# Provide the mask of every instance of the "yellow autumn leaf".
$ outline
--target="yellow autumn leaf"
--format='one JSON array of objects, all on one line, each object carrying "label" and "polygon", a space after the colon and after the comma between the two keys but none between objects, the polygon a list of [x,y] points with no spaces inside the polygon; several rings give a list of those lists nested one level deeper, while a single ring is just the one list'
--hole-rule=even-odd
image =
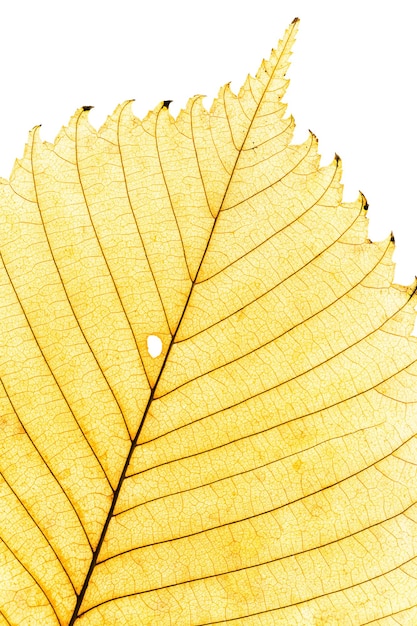
[{"label": "yellow autumn leaf", "polygon": [[343,204],[340,159],[322,168],[313,133],[301,146],[290,143],[294,124],[283,103],[290,52],[298,25],[295,19],[269,60],[263,62],[255,78],[249,76],[237,97],[225,85],[208,113],[196,96],[174,120],[165,101],[140,122],[132,113],[129,102],[121,104],[98,132],[88,124],[88,107],[80,108],[52,145],[41,141],[35,128],[23,156],[0,189],[0,411],[2,431],[0,442],[0,625],[85,626],[116,625],[384,625],[417,623],[417,384],[417,341],[412,335],[416,286],[393,286],[393,238],[374,244],[367,239],[366,200]]}]

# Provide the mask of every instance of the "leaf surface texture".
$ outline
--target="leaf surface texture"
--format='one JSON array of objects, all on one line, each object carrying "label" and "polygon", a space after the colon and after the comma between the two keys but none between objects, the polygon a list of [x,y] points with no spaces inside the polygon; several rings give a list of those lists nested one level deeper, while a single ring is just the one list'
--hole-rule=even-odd
[{"label": "leaf surface texture", "polygon": [[[237,96],[225,85],[208,113],[196,96],[175,120],[163,102],[141,122],[133,115],[129,101],[119,106],[98,132],[88,124],[88,107],[79,109],[52,145],[41,141],[36,128],[9,179],[0,187],[0,416],[1,422],[0,625],[225,625],[414,624],[417,620],[417,413],[417,345],[413,336],[415,288],[393,285],[393,239],[372,244],[367,237],[366,199],[343,203],[340,158],[322,168],[313,133],[300,145],[291,144],[294,119],[285,116],[286,73],[297,26],[296,20],[254,78],[249,76]],[[154,335],[162,341],[161,354],[153,358],[147,340]]]}]

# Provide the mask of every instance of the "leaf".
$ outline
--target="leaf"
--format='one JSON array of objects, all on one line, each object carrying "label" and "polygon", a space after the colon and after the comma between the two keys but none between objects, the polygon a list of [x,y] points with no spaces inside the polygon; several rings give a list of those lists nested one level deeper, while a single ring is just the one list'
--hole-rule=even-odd
[{"label": "leaf", "polygon": [[[294,125],[282,102],[291,47],[298,27],[295,19],[269,60],[263,62],[255,78],[249,76],[237,97],[225,85],[208,114],[195,96],[174,121],[165,101],[140,122],[124,102],[98,132],[87,123],[88,107],[80,108],[52,145],[40,141],[38,129],[32,131],[24,156],[1,186],[0,334],[1,480],[0,624],[27,625],[246,624],[409,624],[417,622],[416,338],[412,336],[416,283],[408,287],[393,286],[393,238],[374,244],[367,239],[366,199],[343,204],[340,158],[321,168],[314,134],[301,145],[290,144]],[[160,339],[161,354],[152,357],[147,346]]]}]

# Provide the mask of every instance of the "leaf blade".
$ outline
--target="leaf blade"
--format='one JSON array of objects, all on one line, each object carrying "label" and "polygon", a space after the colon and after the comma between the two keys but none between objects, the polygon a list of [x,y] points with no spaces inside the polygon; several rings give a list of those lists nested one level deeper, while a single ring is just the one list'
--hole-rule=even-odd
[{"label": "leaf blade", "polygon": [[[2,257],[1,398],[11,436],[2,446],[3,487],[9,514],[22,529],[12,538],[2,522],[3,541],[13,540],[14,559],[6,574],[4,615],[16,616],[9,581],[19,565],[39,576],[18,622],[30,620],[32,601],[46,624],[125,624],[304,623],[318,619],[343,623],[371,623],[391,614],[412,614],[416,548],[416,339],[409,336],[414,322],[415,287],[393,286],[392,239],[374,245],[366,239],[366,200],[342,204],[340,158],[322,169],[313,133],[301,146],[290,145],[294,124],[281,100],[288,82],[285,76],[297,26],[296,20],[254,78],[248,77],[237,97],[225,86],[207,114],[196,96],[174,121],[164,101],[140,123],[125,102],[97,132],[89,126],[83,106],[52,145],[41,143],[35,132],[8,185],[2,185]],[[146,348],[150,334],[162,339],[162,353],[154,359]],[[6,486],[8,479],[22,491],[19,513]],[[16,444],[25,463],[19,469],[7,463]],[[53,567],[38,565],[36,554],[48,550]],[[22,550],[18,541],[31,531],[31,546]],[[72,526],[66,535],[54,521],[58,510],[63,527]],[[49,492],[45,502],[39,502],[40,488]]]}]

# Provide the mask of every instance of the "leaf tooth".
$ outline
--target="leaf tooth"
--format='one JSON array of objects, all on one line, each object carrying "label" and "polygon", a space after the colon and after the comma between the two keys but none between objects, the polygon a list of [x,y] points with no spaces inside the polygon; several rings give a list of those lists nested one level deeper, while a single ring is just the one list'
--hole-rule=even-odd
[{"label": "leaf tooth", "polygon": [[410,297],[411,298],[417,298],[417,277],[416,275],[414,279],[412,282],[409,286],[409,291],[411,292]]},{"label": "leaf tooth", "polygon": [[204,105],[203,100],[206,96],[197,93],[196,95],[188,99],[185,107],[180,110],[175,120],[177,128],[180,132],[190,138],[193,138],[191,125],[193,120],[197,118],[200,123],[203,123],[208,117],[208,112]]}]

